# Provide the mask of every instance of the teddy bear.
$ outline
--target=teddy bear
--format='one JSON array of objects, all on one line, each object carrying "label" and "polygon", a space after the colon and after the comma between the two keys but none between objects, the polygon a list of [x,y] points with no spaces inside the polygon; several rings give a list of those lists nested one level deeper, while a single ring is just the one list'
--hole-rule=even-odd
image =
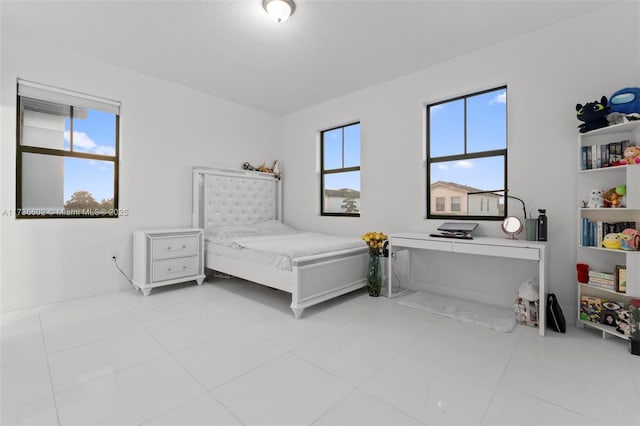
[{"label": "teddy bear", "polygon": [[603,196],[603,190],[601,189],[592,189],[590,193],[589,202],[588,200],[587,206],[590,208],[599,208],[603,207],[604,203]]},{"label": "teddy bear", "polygon": [[625,149],[623,155],[623,159],[619,162],[622,164],[632,165],[633,164],[640,164],[640,147],[636,146],[630,146]]}]

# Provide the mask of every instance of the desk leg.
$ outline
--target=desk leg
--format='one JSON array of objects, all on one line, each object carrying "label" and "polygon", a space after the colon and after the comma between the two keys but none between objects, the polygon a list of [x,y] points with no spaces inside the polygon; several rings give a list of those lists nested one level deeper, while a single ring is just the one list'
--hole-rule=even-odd
[{"label": "desk leg", "polygon": [[539,262],[539,274],[538,272],[539,280],[539,336],[545,336],[546,320],[546,284],[547,279],[546,272],[546,251],[544,247],[541,250]]},{"label": "desk leg", "polygon": [[388,294],[388,298],[392,298],[392,281],[393,273],[392,266],[393,268],[392,255],[392,247],[390,243],[388,249],[389,254],[387,258],[387,274]]}]

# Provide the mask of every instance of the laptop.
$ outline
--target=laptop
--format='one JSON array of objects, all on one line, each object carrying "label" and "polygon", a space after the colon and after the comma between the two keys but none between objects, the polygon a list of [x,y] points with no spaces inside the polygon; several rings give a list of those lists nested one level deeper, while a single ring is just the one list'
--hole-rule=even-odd
[{"label": "laptop", "polygon": [[461,223],[455,222],[445,222],[436,229],[441,232],[438,233],[431,233],[430,236],[433,237],[448,238],[469,239],[473,239],[470,233],[478,227],[478,223],[468,222]]}]

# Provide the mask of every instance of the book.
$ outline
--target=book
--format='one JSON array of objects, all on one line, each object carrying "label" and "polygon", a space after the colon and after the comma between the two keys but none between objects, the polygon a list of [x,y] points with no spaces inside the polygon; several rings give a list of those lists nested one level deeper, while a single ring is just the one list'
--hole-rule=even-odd
[{"label": "book", "polygon": [[615,279],[615,273],[599,272],[600,271],[589,270],[589,272],[588,273],[590,277],[595,277],[613,280]]},{"label": "book", "polygon": [[621,293],[626,293],[627,289],[627,274],[626,265],[616,265],[615,270],[615,278],[614,291]]}]

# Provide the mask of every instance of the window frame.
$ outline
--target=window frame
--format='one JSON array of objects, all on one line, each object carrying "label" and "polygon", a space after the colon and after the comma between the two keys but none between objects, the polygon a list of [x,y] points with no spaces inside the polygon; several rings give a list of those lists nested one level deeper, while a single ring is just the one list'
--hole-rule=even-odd
[{"label": "window frame", "polygon": [[[488,89],[427,104],[425,108],[426,128],[426,219],[433,219],[460,220],[476,220],[501,221],[508,216],[508,102],[507,100],[505,111],[505,148],[492,150],[468,153],[467,150],[467,99],[476,96],[496,91],[503,90],[508,99],[508,85],[503,85]],[[431,168],[434,163],[476,159],[483,158],[497,157],[502,155],[504,159],[503,165],[504,187],[504,210],[502,215],[493,216],[485,215],[466,215],[442,214],[432,213],[431,208]],[[464,122],[462,123],[464,127],[464,154],[455,154],[438,157],[431,157],[430,128],[430,108],[443,104],[459,100],[464,100]]]},{"label": "window frame", "polygon": [[[359,125],[361,131],[361,122],[358,120],[346,124],[325,129],[320,131],[320,216],[347,217],[360,217],[360,208],[357,213],[335,212],[325,212],[324,193],[325,192],[324,183],[326,175],[357,171],[360,172],[361,168],[361,157],[359,152],[358,166],[344,167],[344,129],[354,125]],[[342,135],[342,167],[338,168],[325,170],[325,147],[324,134],[339,129],[341,129]],[[360,138],[360,145],[361,143],[361,136]]]},{"label": "window frame", "polygon": [[[73,150],[74,114],[74,109],[79,108],[70,102],[64,102],[65,105],[69,104],[70,111],[69,120],[70,145],[68,150],[42,147],[22,144],[22,138],[24,119],[24,110],[23,97],[28,98],[49,101],[29,94],[21,94],[21,85],[28,87],[35,87],[39,90],[49,91],[57,93],[68,94],[72,97],[81,98],[85,96],[93,103],[99,103],[102,99],[64,89],[59,89],[18,79],[16,101],[16,190],[15,201],[16,205],[15,218],[20,219],[60,219],[115,218],[120,217],[119,200],[119,159],[120,137],[120,112],[114,113],[115,120],[114,155],[97,154]],[[96,209],[89,209],[78,214],[63,213],[64,204],[60,213],[50,213],[38,208],[23,207],[23,179],[22,175],[23,167],[23,154],[30,154],[113,162],[113,206],[105,213],[101,213]],[[104,103],[117,103],[104,99]],[[117,102],[119,112],[121,103]]]}]

